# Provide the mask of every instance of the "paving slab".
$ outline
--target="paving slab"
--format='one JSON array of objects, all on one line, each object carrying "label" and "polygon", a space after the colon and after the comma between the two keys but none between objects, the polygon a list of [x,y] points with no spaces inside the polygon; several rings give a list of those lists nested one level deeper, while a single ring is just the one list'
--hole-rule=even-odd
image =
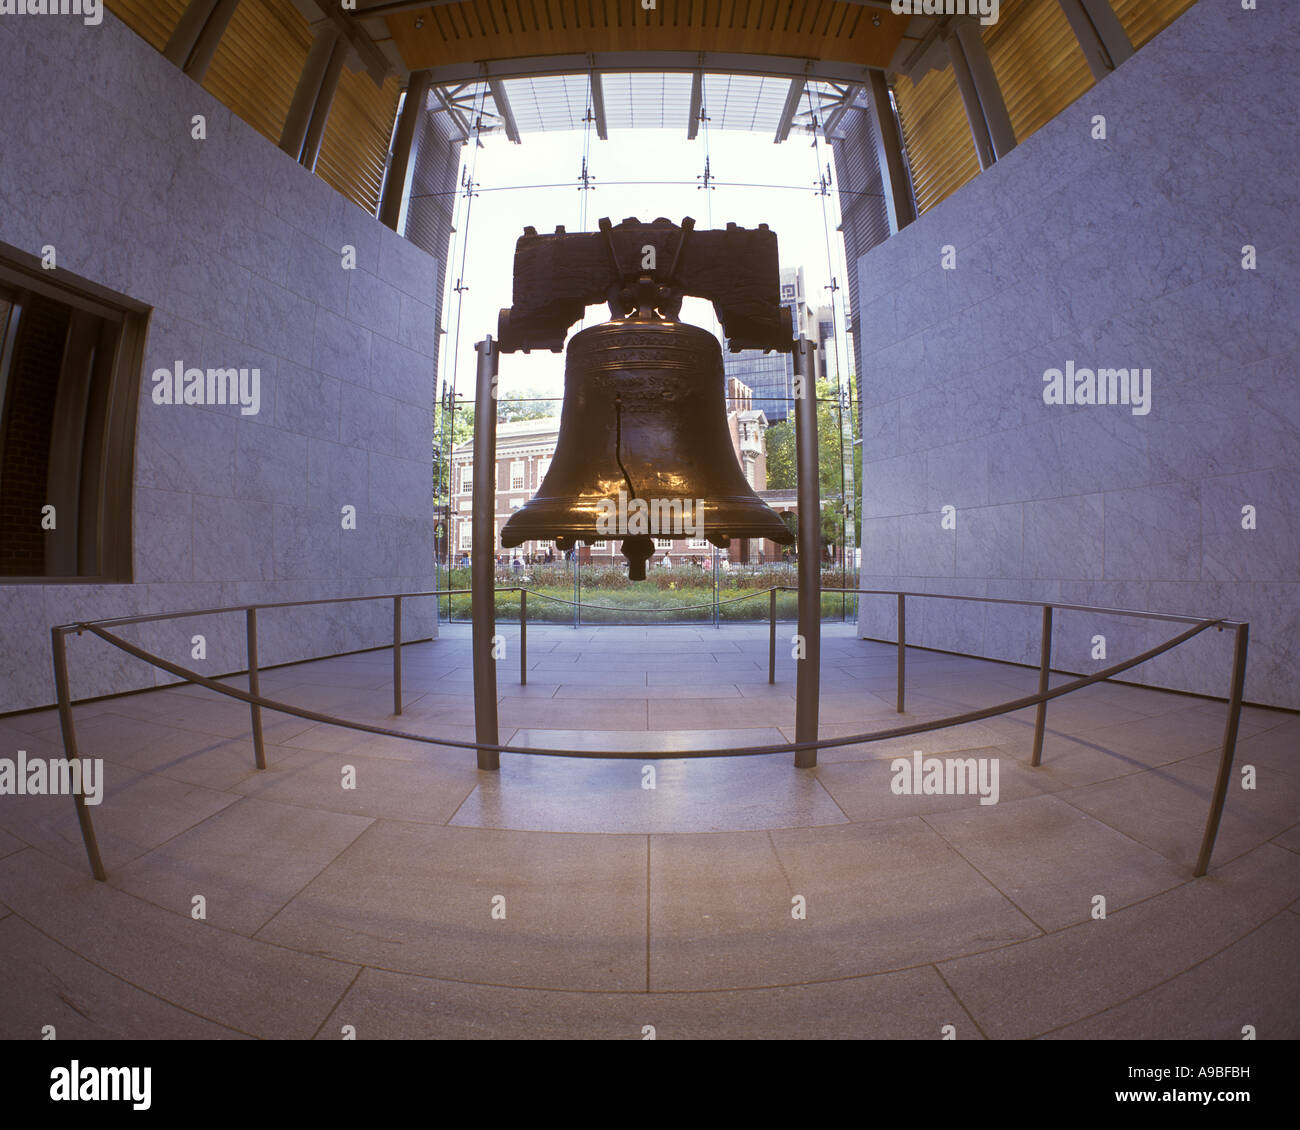
[{"label": "paving slab", "polygon": [[[818,766],[847,762],[855,762],[911,756],[915,749],[922,749],[926,756],[937,755],[968,749],[993,747],[1000,744],[1001,734],[981,722],[889,739],[880,739],[868,742],[824,747],[818,751]],[[824,722],[819,725],[819,738],[845,737],[914,724],[922,720],[912,715],[887,713],[867,724]],[[794,727],[781,727],[788,740],[793,741]]]},{"label": "paving slab", "polygon": [[[917,818],[878,823],[710,836],[658,836],[651,840],[651,989],[680,991],[706,988],[746,988],[885,972],[929,963],[947,956],[983,950],[1039,934],[1037,927]],[[806,919],[795,919],[795,895],[806,899]]]},{"label": "paving slab", "polygon": [[[625,990],[645,988],[646,839],[638,836],[562,835],[467,828],[448,828],[383,821],[368,829],[257,934],[259,939],[353,963],[453,979],[545,988]],[[505,918],[493,918],[493,897],[502,895]]]},{"label": "paving slab", "polygon": [[289,805],[372,818],[378,817],[441,824],[448,820],[478,783],[472,752],[463,751],[461,764],[446,764],[431,759],[400,761],[385,757],[364,757],[357,749],[342,755],[299,750],[272,762],[268,756],[268,769],[236,785],[238,794]]},{"label": "paving slab", "polygon": [[[504,754],[499,773],[481,773],[479,786],[451,819],[454,826],[507,828],[561,832],[649,833],[694,832],[815,825],[846,822],[846,818],[813,775],[795,768],[790,754],[755,757],[656,761],[552,758]],[[736,741],[753,741],[754,731],[712,733],[701,731],[717,748]],[[513,740],[518,744],[537,741],[553,746],[553,738],[522,732]],[[646,766],[654,767],[654,789],[644,787]]]},{"label": "paving slab", "polygon": [[673,993],[606,993],[521,990],[437,980],[366,968],[320,1031],[319,1040],[339,1039],[345,1024],[353,1026],[357,1039],[486,1039],[643,1040],[651,1037],[662,1040],[754,1039],[793,1040],[936,1039],[943,1024],[955,1023],[961,1038],[979,1038],[962,1009],[932,967],[903,972],[813,984],[737,992]]},{"label": "paving slab", "polygon": [[1153,989],[1095,1015],[1047,1034],[1050,1039],[1170,1040],[1242,1040],[1246,1025],[1253,1027],[1257,1039],[1294,1040],[1300,1037],[1300,1021],[1294,1005],[1300,997],[1300,917],[1282,912],[1200,964]]},{"label": "paving slab", "polygon": [[1103,895],[1109,912],[1186,882],[1186,872],[1165,858],[1051,795],[929,815],[924,820],[1033,921],[1048,932],[1091,919],[1094,896]]},{"label": "paving slab", "polygon": [[113,885],[180,914],[191,913],[194,896],[203,896],[207,921],[216,927],[251,936],[372,823],[371,819],[244,797],[198,825],[113,873]]},{"label": "paving slab", "polygon": [[[886,820],[949,811],[991,810],[1009,802],[1053,792],[1053,782],[1044,775],[1006,755],[998,747],[985,747],[935,754],[925,751],[922,763],[935,759],[945,766],[953,764],[954,783],[966,789],[988,786],[987,799],[994,800],[992,773],[996,764],[997,786],[996,803],[985,804],[979,792],[952,793],[894,793],[895,782],[905,782],[909,788],[918,787],[913,780],[915,760],[912,754],[902,755],[896,760],[879,758],[854,762],[830,763],[816,767],[817,777],[847,816],[854,821]],[[974,759],[976,777],[972,780],[968,763]],[[985,767],[981,778],[980,762]]]},{"label": "paving slab", "polygon": [[5,986],[4,1004],[0,1011],[0,1038],[8,1040],[41,1040],[48,1025],[58,1040],[113,1040],[244,1039],[245,1035],[184,1010],[101,969],[16,917],[0,919],[0,980]]},{"label": "paving slab", "polygon": [[1285,908],[1300,891],[1300,858],[1269,844],[1200,878],[1099,919],[986,953],[941,963],[938,970],[989,1038],[1022,1039],[1049,1033],[1123,1002],[1209,958]]},{"label": "paving slab", "polygon": [[539,701],[504,700],[498,707],[499,725],[523,728],[566,729],[647,730],[649,707],[646,698],[638,697],[640,689],[620,684],[609,684],[605,696],[599,699],[554,699]]},{"label": "paving slab", "polygon": [[37,930],[70,948],[102,970],[184,1010],[248,1035],[264,1038],[301,1039],[312,1036],[358,972],[358,967],[258,942],[160,908],[64,866],[32,849],[0,860],[0,897]]},{"label": "paving slab", "polygon": [[[1195,865],[1217,778],[1217,755],[1210,756],[1069,791],[1062,796],[1071,804],[1188,869]],[[1240,777],[1232,777],[1215,843],[1213,859],[1221,862],[1237,857],[1287,828],[1300,808],[1300,779],[1284,773],[1266,774],[1261,786],[1252,792],[1240,788]]]},{"label": "paving slab", "polygon": [[[133,771],[106,761],[103,765],[102,803],[88,805],[102,859],[107,868],[119,867],[198,823],[237,799],[235,795]],[[90,873],[74,800],[69,796],[23,796],[0,797],[0,823],[11,835],[69,866]]]}]

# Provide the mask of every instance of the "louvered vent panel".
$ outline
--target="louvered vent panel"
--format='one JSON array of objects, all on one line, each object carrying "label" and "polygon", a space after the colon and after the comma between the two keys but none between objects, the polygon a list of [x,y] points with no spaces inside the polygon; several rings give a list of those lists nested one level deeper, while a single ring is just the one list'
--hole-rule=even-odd
[{"label": "louvered vent panel", "polygon": [[1018,141],[1023,141],[1077,99],[1095,83],[1076,37],[1059,3],[1036,0],[1003,0],[999,21],[984,28],[982,34]]},{"label": "louvered vent panel", "polygon": [[400,91],[398,78],[391,74],[381,87],[376,84],[365,71],[353,72],[345,68],[330,113],[316,169],[317,173],[334,188],[373,215],[377,213]]},{"label": "louvered vent panel", "polygon": [[421,116],[412,157],[413,171],[404,233],[407,239],[436,257],[441,265],[445,265],[456,200],[461,145],[452,142],[447,114],[425,114]]},{"label": "louvered vent panel", "polygon": [[915,85],[905,76],[899,76],[895,92],[919,215],[924,214],[979,173],[979,164],[964,108],[951,65],[941,70],[930,71]]},{"label": "louvered vent panel", "polygon": [[306,20],[289,0],[241,0],[203,80],[203,86],[244,121],[277,144],[313,39]]},{"label": "louvered vent panel", "polygon": [[187,6],[187,0],[105,0],[107,9],[160,52],[164,49]]},{"label": "louvered vent panel", "polygon": [[[1135,48],[1139,48],[1161,31],[1194,4],[1196,0],[1111,0],[1112,5]],[[1288,5],[1295,0],[1287,0]]]}]

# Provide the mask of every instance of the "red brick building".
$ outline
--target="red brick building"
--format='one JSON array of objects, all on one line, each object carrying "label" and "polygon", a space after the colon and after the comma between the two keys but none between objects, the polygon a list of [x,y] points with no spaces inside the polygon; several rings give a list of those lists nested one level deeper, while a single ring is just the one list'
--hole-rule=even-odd
[{"label": "red brick building", "polygon": [[[550,465],[558,439],[559,417],[541,419],[504,423],[497,427],[496,494],[494,540],[495,552],[511,559],[517,556],[526,560],[545,557],[548,551],[558,559],[564,556],[552,542],[530,541],[510,551],[500,547],[500,532],[514,511],[522,507],[539,488]],[[765,434],[769,424],[763,412],[752,407],[752,392],[747,386],[732,378],[727,384],[727,424],[735,456],[750,486],[759,493],[766,489],[767,474]],[[473,440],[456,446],[452,459],[452,483],[451,548],[453,561],[469,556],[471,545],[472,466]],[[703,538],[656,538],[656,555],[652,564],[662,565],[667,557],[675,564],[712,559],[713,545]],[[780,560],[783,548],[766,539],[747,539],[734,542],[726,554],[729,561],[740,563]],[[579,548],[583,560],[622,562],[619,539],[608,539]],[[777,505],[778,512],[794,507]]]}]

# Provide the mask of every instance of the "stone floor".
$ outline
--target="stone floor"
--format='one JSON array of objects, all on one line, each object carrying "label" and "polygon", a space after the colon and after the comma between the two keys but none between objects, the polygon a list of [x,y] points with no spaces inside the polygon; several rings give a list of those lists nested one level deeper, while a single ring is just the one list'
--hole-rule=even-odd
[{"label": "stone floor", "polygon": [[[503,755],[500,773],[477,772],[472,751],[362,734],[273,713],[264,719],[269,769],[255,772],[246,706],[199,688],[177,687],[77,707],[82,755],[105,759],[106,797],[93,812],[109,880],[91,880],[69,798],[0,797],[0,1037],[37,1039],[48,1024],[63,1038],[322,1038],[448,1037],[609,1038],[770,1037],[938,1038],[950,1024],[958,1038],[1223,1038],[1300,1036],[1300,716],[1254,708],[1244,710],[1236,765],[1255,767],[1256,789],[1231,788],[1209,877],[1190,878],[1216,768],[1224,704],[1104,683],[1052,703],[1042,768],[1029,767],[1033,711],[894,741],[825,748],[815,770],[795,770],[791,755],[651,762]],[[766,628],[532,628],[527,686],[519,686],[513,636],[499,671],[501,740],[519,745],[638,751],[759,744],[794,739],[793,663],[783,657],[775,687],[766,682]],[[404,714],[393,718],[390,652],[354,655],[266,672],[263,693],[315,710],[452,739],[473,739],[469,640],[464,626],[450,626],[440,640],[404,649]],[[822,736],[842,736],[895,725],[893,647],[853,639],[850,626],[827,626],[823,653]],[[1036,671],[916,650],[908,660],[908,722],[1032,694]],[[891,761],[920,749],[926,756],[998,759],[999,803],[968,795],[895,795]],[[0,756],[62,756],[56,715],[50,711],[0,718]]]}]

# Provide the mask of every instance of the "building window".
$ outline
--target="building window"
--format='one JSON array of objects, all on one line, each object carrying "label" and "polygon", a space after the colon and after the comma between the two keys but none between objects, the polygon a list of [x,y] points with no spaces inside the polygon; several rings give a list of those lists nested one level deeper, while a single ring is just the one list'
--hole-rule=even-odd
[{"label": "building window", "polygon": [[9,580],[94,579],[108,584],[131,581],[133,457],[147,308],[88,284],[72,284],[61,271],[56,283],[27,255],[0,247],[0,575]]},{"label": "building window", "polygon": [[605,550],[609,544],[604,540],[598,540],[600,541],[595,541],[590,544],[590,548],[594,550]]},{"label": "building window", "polygon": [[459,542],[459,548],[462,550],[470,550],[472,547],[472,524],[467,521],[460,523]]},{"label": "building window", "polygon": [[705,538],[692,538],[687,541],[687,549],[708,549],[710,544]]},{"label": "building window", "polygon": [[511,483],[510,490],[516,490],[525,489],[525,465],[523,461],[513,461],[511,464]]},{"label": "building window", "polygon": [[671,550],[673,543],[672,539],[655,538],[654,541],[656,549],[666,551]]},{"label": "building window", "polygon": [[551,458],[543,458],[538,460],[537,465],[537,483],[539,487],[549,470],[551,462]]},{"label": "building window", "polygon": [[461,470],[461,493],[468,493],[472,491],[473,483],[473,470],[472,465],[464,465]]}]

